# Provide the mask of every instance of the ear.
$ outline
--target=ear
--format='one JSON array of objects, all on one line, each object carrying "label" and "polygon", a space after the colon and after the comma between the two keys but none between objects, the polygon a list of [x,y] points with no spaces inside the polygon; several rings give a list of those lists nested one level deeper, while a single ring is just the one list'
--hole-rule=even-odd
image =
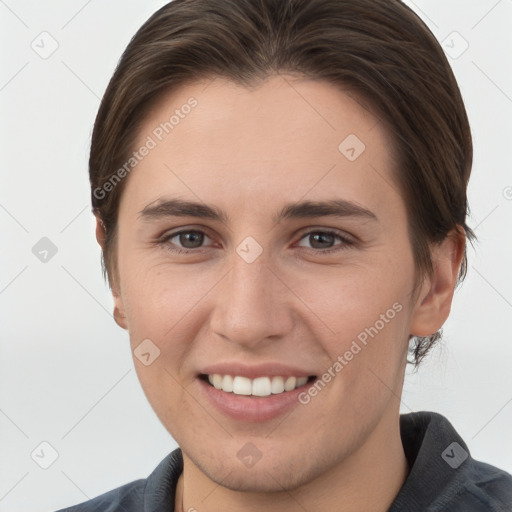
[{"label": "ear", "polygon": [[103,222],[98,215],[95,215],[96,221],[96,229],[95,233],[96,235],[96,239],[102,250],[104,250],[106,235],[106,230],[105,226]]},{"label": "ear", "polygon": [[[112,283],[111,286],[114,303],[114,308],[113,315],[114,319],[119,326],[124,329],[128,329],[124,305],[122,297],[117,283]],[[96,238],[98,243],[104,252],[106,234],[106,229],[102,220],[96,214]]]},{"label": "ear", "polygon": [[437,332],[448,318],[459,271],[465,250],[465,236],[463,232],[453,229],[443,241],[432,248],[432,257],[433,273],[431,277],[426,277],[422,285],[413,313],[410,331],[411,336],[427,337]]}]

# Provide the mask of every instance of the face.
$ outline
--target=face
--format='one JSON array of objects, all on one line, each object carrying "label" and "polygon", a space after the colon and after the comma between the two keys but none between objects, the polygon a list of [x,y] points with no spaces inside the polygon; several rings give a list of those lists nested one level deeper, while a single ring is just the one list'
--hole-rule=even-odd
[{"label": "face", "polygon": [[167,95],[148,115],[135,148],[148,147],[127,179],[120,204],[116,253],[119,283],[114,300],[120,324],[128,328],[138,377],[155,412],[181,448],[187,460],[210,479],[234,490],[263,491],[295,488],[356,457],[372,457],[371,449],[384,442],[391,428],[396,428],[409,334],[417,312],[411,294],[414,284],[414,262],[407,230],[407,214],[397,186],[388,133],[380,121],[346,93],[324,82],[280,75],[250,90],[221,79],[188,85]]}]

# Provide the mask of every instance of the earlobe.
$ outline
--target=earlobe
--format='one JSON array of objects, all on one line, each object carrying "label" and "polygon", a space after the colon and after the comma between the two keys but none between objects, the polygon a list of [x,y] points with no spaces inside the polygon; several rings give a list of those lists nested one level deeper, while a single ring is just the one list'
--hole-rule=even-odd
[{"label": "earlobe", "polygon": [[128,331],[128,326],[125,312],[123,302],[121,296],[117,292],[113,291],[114,303],[114,310],[113,315],[114,319],[119,326],[124,329]]},{"label": "earlobe", "polygon": [[434,246],[432,250],[432,260],[433,272],[431,277],[426,277],[416,303],[412,319],[410,335],[424,337],[432,335],[440,329],[448,317],[460,267],[465,250],[465,235],[459,231],[453,229],[442,242]]},{"label": "earlobe", "polygon": [[119,288],[115,284],[112,288],[112,293],[114,302],[114,306],[113,315],[115,321],[122,329],[128,330],[128,326],[125,309],[124,302]]},{"label": "earlobe", "polygon": [[103,251],[104,248],[106,235],[106,231],[105,226],[102,220],[96,214],[96,239]]}]

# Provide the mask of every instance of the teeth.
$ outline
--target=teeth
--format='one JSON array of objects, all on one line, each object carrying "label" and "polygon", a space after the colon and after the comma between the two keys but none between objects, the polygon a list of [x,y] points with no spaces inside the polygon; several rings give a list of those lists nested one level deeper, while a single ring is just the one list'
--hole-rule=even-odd
[{"label": "teeth", "polygon": [[240,395],[251,396],[249,395],[263,397],[290,391],[302,386],[307,382],[308,377],[287,377],[286,379],[280,376],[270,377],[259,377],[252,380],[246,377],[240,376],[214,374],[208,376],[208,380],[216,389]]},{"label": "teeth", "polygon": [[297,378],[296,387],[297,388],[302,386],[307,383],[308,379],[308,377],[299,377],[301,378]]},{"label": "teeth", "polygon": [[286,391],[290,391],[294,389],[295,389],[296,383],[296,378],[294,377],[288,377],[285,382],[284,385],[285,392]]},{"label": "teeth", "polygon": [[284,392],[284,381],[282,377],[273,377],[271,383],[271,393],[274,394],[278,394]]},{"label": "teeth", "polygon": [[267,396],[271,395],[271,380],[267,377],[262,377],[252,380],[252,395],[259,396]]},{"label": "teeth", "polygon": [[229,375],[225,375],[222,380],[222,387],[221,387],[224,391],[231,392],[233,391],[233,381],[234,381],[233,377]]},{"label": "teeth", "polygon": [[235,376],[233,380],[233,393],[241,395],[251,395],[252,393],[251,389],[252,385],[251,380],[248,378],[239,376]]},{"label": "teeth", "polygon": [[212,383],[216,389],[221,389],[222,383],[222,376],[218,374],[214,374],[213,377],[213,381]]}]

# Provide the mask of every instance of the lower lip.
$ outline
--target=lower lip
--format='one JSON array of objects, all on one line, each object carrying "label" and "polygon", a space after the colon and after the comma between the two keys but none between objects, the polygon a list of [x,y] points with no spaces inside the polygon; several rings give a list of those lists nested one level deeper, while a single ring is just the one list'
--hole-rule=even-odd
[{"label": "lower lip", "polygon": [[299,394],[305,391],[312,383],[308,382],[304,385],[294,390],[277,394],[270,395],[266,397],[260,397],[240,395],[230,392],[226,392],[217,389],[203,380],[198,378],[199,383],[201,388],[213,405],[224,414],[232,418],[240,421],[255,422],[263,422],[268,421],[281,415],[290,410],[295,406],[300,405],[298,398]]}]

